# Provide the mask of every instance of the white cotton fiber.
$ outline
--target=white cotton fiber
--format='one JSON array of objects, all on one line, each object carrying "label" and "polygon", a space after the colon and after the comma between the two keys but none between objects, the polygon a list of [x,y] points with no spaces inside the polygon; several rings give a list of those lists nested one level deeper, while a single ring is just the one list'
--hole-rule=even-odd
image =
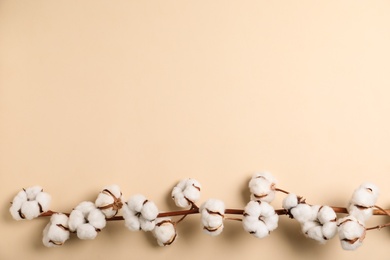
[{"label": "white cotton fiber", "polygon": [[37,217],[42,213],[48,211],[50,206],[51,196],[47,193],[43,192],[41,186],[33,186],[35,187],[30,187],[19,192],[13,199],[12,204],[10,208],[10,213],[14,219],[19,220],[25,219],[30,220]]},{"label": "white cotton fiber", "polygon": [[322,226],[317,223],[318,222],[309,221],[305,223],[304,222],[302,229],[303,233],[308,237],[317,241],[321,243],[325,243],[326,241],[322,232]]},{"label": "white cotton fiber", "polygon": [[275,190],[276,180],[272,175],[271,173],[267,172],[261,172],[259,173],[255,173],[252,177],[248,185],[251,193],[250,199],[253,200],[257,200],[264,201],[269,203],[274,200],[275,196]]},{"label": "white cotton fiber", "polygon": [[68,229],[67,228],[67,223],[68,217],[64,214],[58,213],[51,215],[50,221],[46,226],[44,230],[43,231],[43,237],[42,241],[45,246],[50,247],[57,247],[62,245],[65,241],[69,239],[70,235],[70,233]]},{"label": "white cotton fiber", "polygon": [[42,212],[45,212],[49,210],[50,203],[51,201],[51,197],[48,193],[44,192],[40,192],[36,197],[36,200],[39,204],[41,206]]},{"label": "white cotton fiber", "polygon": [[105,215],[98,209],[94,209],[89,212],[87,219],[89,224],[90,224],[97,229],[102,229],[106,226],[106,222]]},{"label": "white cotton fiber", "polygon": [[155,220],[151,221],[144,219],[146,218],[140,217],[139,220],[141,229],[144,231],[152,231],[154,229],[155,225]]},{"label": "white cotton fiber", "polygon": [[81,224],[77,229],[77,237],[80,239],[86,240],[95,239],[97,235],[97,231],[96,231],[95,227],[94,227],[90,224],[84,223],[86,224]]},{"label": "white cotton fiber", "polygon": [[106,218],[110,218],[114,217],[122,206],[122,194],[118,185],[109,185],[111,186],[104,187],[104,188],[99,194],[96,200],[95,201],[95,206],[101,210],[102,212],[106,217]]},{"label": "white cotton fiber", "polygon": [[379,189],[376,185],[366,182],[368,183],[364,183],[357,188],[354,192],[351,199],[351,203],[357,205],[366,207],[370,207],[374,206],[377,200],[379,193]]},{"label": "white cotton fiber", "polygon": [[311,206],[307,204],[302,203],[300,204],[299,204],[295,207],[291,209],[291,213],[296,220],[301,223],[303,223],[311,220],[313,215],[313,212]]},{"label": "white cotton fiber", "polygon": [[156,225],[152,232],[155,237],[156,237],[158,245],[162,246],[166,246],[172,244],[175,240],[177,236],[175,227],[170,218],[163,218],[156,221]]},{"label": "white cotton fiber", "polygon": [[224,227],[223,223],[225,207],[223,201],[215,199],[208,199],[206,202],[201,205],[200,209],[202,225],[203,225],[203,231],[208,234],[214,236],[216,236],[222,233]]},{"label": "white cotton fiber", "polygon": [[335,212],[331,207],[327,206],[323,206],[319,209],[317,217],[321,224],[324,224],[331,221],[335,221],[337,217],[337,216]]},{"label": "white cotton fiber", "polygon": [[37,201],[33,200],[35,201],[27,201],[23,202],[21,209],[22,214],[25,216],[25,219],[30,220],[39,216],[41,212]]},{"label": "white cotton fiber", "polygon": [[142,217],[146,219],[145,220],[151,221],[155,220],[158,214],[158,209],[156,205],[151,201],[147,201],[143,206],[140,212],[141,212]]},{"label": "white cotton fiber", "polygon": [[326,240],[329,240],[334,237],[337,233],[337,225],[336,221],[332,221],[330,222],[324,223],[322,227],[322,232],[325,239],[326,237]]},{"label": "white cotton fiber", "polygon": [[30,187],[26,189],[25,188],[25,192],[27,196],[27,200],[31,201],[36,199],[36,197],[39,193],[43,191],[42,187],[40,186],[32,186],[34,187]]},{"label": "white cotton fiber", "polygon": [[200,183],[197,180],[189,178],[187,179],[181,180],[173,189],[171,194],[172,198],[177,206],[182,208],[190,206],[198,201],[200,197],[200,193],[201,187]]},{"label": "white cotton fiber", "polygon": [[123,216],[125,220],[125,225],[128,229],[132,231],[136,231],[141,229],[144,231],[151,231],[155,226],[155,220],[158,215],[158,209],[154,202],[148,200],[141,194],[136,195],[132,196],[124,206],[123,209]]},{"label": "white cotton fiber", "polygon": [[364,239],[366,230],[365,229],[364,224],[362,223],[357,219],[353,216],[348,216],[343,218],[339,219],[338,224],[338,232],[342,248],[346,250],[354,250],[361,246]]},{"label": "white cotton fiber", "polygon": [[96,209],[96,207],[94,203],[90,201],[84,201],[80,203],[75,207],[75,210],[82,212],[82,214],[86,217],[89,213],[91,211],[94,209]]},{"label": "white cotton fiber", "polygon": [[256,237],[261,238],[267,236],[272,231],[277,228],[278,224],[278,216],[271,205],[264,201],[251,201],[245,206],[242,222],[244,230],[245,230]]},{"label": "white cotton fiber", "polygon": [[297,206],[298,204],[298,198],[296,194],[290,193],[283,199],[282,206],[284,209],[289,210],[292,208]]},{"label": "white cotton fiber", "polygon": [[86,223],[85,217],[84,216],[82,212],[78,210],[74,209],[75,210],[72,210],[70,214],[68,223],[70,231],[75,232],[79,226],[85,223]]},{"label": "white cotton fiber", "polygon": [[141,212],[142,209],[144,204],[147,200],[146,197],[140,194],[136,194],[129,198],[128,202],[127,203],[128,206],[132,211]]},{"label": "white cotton fiber", "polygon": [[361,207],[354,205],[356,204],[349,204],[348,208],[347,209],[349,214],[355,217],[360,221],[364,223],[369,219],[370,219],[373,214],[373,209],[372,207],[368,208],[359,208]]}]

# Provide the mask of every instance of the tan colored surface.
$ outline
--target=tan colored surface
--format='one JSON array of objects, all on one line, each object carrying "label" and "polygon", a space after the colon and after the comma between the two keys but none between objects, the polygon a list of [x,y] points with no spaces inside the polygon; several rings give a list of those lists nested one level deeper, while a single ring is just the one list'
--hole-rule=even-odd
[{"label": "tan colored surface", "polygon": [[[323,246],[302,237],[296,222],[282,216],[279,228],[266,239],[258,240],[245,233],[238,222],[228,223],[221,236],[213,238],[203,234],[199,226],[199,216],[191,216],[179,226],[179,239],[169,248],[159,248],[150,234],[129,232],[121,223],[111,223],[94,241],[80,241],[75,237],[61,248],[47,249],[41,245],[41,232],[48,219],[20,222],[13,221],[8,212],[9,203],[20,188],[40,184],[53,196],[52,210],[69,211],[82,200],[92,200],[104,185],[115,183],[120,185],[126,198],[140,192],[156,202],[161,210],[175,209],[168,194],[179,179],[193,176],[203,184],[202,200],[213,197],[223,199],[230,208],[242,208],[247,200],[246,184],[253,171],[268,169],[279,179],[279,186],[307,197],[308,202],[344,206],[354,188],[364,181],[371,180],[381,188],[380,206],[390,207],[389,175],[390,171],[390,15],[390,1],[44,1],[2,1],[0,5],[0,211],[0,259],[184,259],[259,259],[264,256],[273,259],[367,259],[387,259],[390,240],[390,230],[368,232],[364,245],[356,252],[343,252],[336,238]],[[382,223],[385,218],[377,218],[369,224]],[[278,208],[283,195],[273,203]]]}]

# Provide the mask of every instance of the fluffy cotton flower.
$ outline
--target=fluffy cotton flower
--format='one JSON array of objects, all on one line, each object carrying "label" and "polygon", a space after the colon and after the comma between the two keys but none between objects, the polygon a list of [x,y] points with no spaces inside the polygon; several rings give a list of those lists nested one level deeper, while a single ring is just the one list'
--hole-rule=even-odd
[{"label": "fluffy cotton flower", "polygon": [[212,236],[216,236],[220,234],[223,230],[224,226],[223,223],[225,208],[223,201],[214,199],[210,199],[201,205],[200,210],[202,223],[204,232]]},{"label": "fluffy cotton flower", "polygon": [[181,180],[173,189],[171,194],[172,198],[177,206],[183,208],[193,205],[195,202],[199,200],[200,196],[201,185],[198,181],[194,179],[189,178],[187,179]]},{"label": "fluffy cotton flower", "polygon": [[111,185],[104,188],[99,194],[95,202],[96,207],[101,210],[104,215],[108,218],[114,217],[122,207],[123,206],[122,199],[122,193],[120,190],[119,186],[115,185]]},{"label": "fluffy cotton flower", "polygon": [[337,232],[336,214],[332,208],[328,206],[321,206],[315,205],[311,207],[313,214],[311,218],[305,222],[301,223],[302,228],[302,232],[308,237],[317,241],[321,243],[324,243],[335,236]]},{"label": "fluffy cotton flower", "polygon": [[303,203],[301,198],[294,194],[288,194],[284,200],[282,204],[284,208],[289,212],[290,217],[296,219],[300,223],[302,231],[306,236],[319,242],[324,243],[328,240],[334,237],[337,232],[336,214],[332,208],[328,206],[309,205],[304,202]]},{"label": "fluffy cotton flower", "polygon": [[257,200],[264,201],[269,203],[273,201],[275,197],[275,190],[276,180],[272,175],[271,173],[267,172],[262,172],[260,173],[255,173],[252,177],[249,183],[249,187],[251,194],[251,195],[250,199],[255,201]]},{"label": "fluffy cotton flower", "polygon": [[154,230],[153,228],[152,232],[154,236],[157,240],[158,245],[163,246],[171,245],[175,240],[177,237],[176,229],[174,224],[171,220],[170,218],[161,218],[156,220],[156,224]]},{"label": "fluffy cotton flower", "polygon": [[271,205],[264,201],[250,201],[246,206],[244,210],[243,218],[242,222],[244,230],[248,232],[258,238],[262,238],[268,236],[270,232],[276,229],[278,225],[278,221],[279,217],[275,212],[274,208]]},{"label": "fluffy cotton flower", "polygon": [[377,186],[371,183],[364,183],[358,187],[354,192],[348,206],[348,210],[349,214],[355,217],[360,221],[364,223],[366,221],[372,216],[373,212],[373,208],[377,200],[379,194],[379,190]]},{"label": "fluffy cotton flower", "polygon": [[128,201],[123,208],[123,216],[125,220],[125,224],[130,230],[135,231],[139,230],[150,231],[154,229],[155,225],[155,221],[158,215],[158,209],[156,205],[151,201],[147,200],[143,195],[138,194],[131,197]]},{"label": "fluffy cotton flower", "polygon": [[44,190],[39,186],[33,186],[23,190],[18,193],[13,199],[12,204],[10,208],[10,212],[12,216],[15,220],[19,220],[26,219],[30,220],[39,216],[40,214],[49,210],[51,200],[51,196],[47,193],[42,191]]},{"label": "fluffy cotton flower", "polygon": [[77,232],[77,236],[81,239],[93,239],[98,235],[96,234],[102,230],[106,225],[106,220],[104,215],[101,210],[97,209],[94,203],[89,201],[84,201],[79,204],[70,214],[68,223],[69,227],[69,230],[73,232]]},{"label": "fluffy cotton flower", "polygon": [[43,231],[43,240],[42,238],[43,244],[47,247],[57,247],[62,245],[66,242],[65,241],[69,239],[70,234],[68,226],[68,217],[64,214],[60,213],[56,213],[51,216],[50,221],[46,226]]},{"label": "fluffy cotton flower", "polygon": [[338,232],[342,248],[345,250],[354,250],[361,246],[363,241],[365,237],[366,230],[363,222],[359,221],[358,219],[353,216],[350,215],[345,217],[338,220]]}]

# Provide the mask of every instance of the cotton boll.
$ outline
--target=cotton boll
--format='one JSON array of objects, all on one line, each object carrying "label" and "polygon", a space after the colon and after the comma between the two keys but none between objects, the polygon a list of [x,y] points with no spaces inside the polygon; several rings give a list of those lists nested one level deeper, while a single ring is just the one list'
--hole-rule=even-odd
[{"label": "cotton boll", "polygon": [[363,223],[362,223],[357,219],[353,216],[348,216],[338,220],[338,232],[342,248],[346,250],[354,250],[361,246],[363,241],[365,237],[365,233],[366,231]]},{"label": "cotton boll", "polygon": [[185,179],[180,181],[173,189],[171,194],[172,198],[177,206],[182,208],[190,206],[200,199],[200,194],[201,186],[200,184],[197,180],[189,178],[190,179]]},{"label": "cotton boll", "polygon": [[68,218],[65,214],[57,213],[52,215],[50,221],[46,226],[43,232],[43,238],[42,240],[44,245],[48,247],[57,247],[62,245],[66,242],[65,241],[69,239],[70,233],[67,227],[67,222]]},{"label": "cotton boll", "polygon": [[106,217],[107,218],[111,218],[115,216],[122,207],[123,206],[122,199],[122,194],[118,185],[112,185],[104,188],[99,194],[95,202],[96,207],[99,208]]},{"label": "cotton boll", "polygon": [[174,225],[171,220],[172,219],[166,218],[162,218],[164,219],[158,219],[156,223],[156,225],[152,232],[155,237],[156,237],[158,245],[162,246],[166,246],[172,244],[175,240],[177,236],[176,230]]},{"label": "cotton boll", "polygon": [[258,200],[268,202],[268,203],[274,200],[275,196],[275,181],[271,174],[269,173],[256,173],[252,178],[249,183],[249,187],[251,194],[250,200]]},{"label": "cotton boll", "polygon": [[242,222],[244,230],[257,237],[260,238],[267,236],[273,230],[277,228],[278,224],[278,220],[279,218],[272,207],[267,202],[263,201],[251,201],[245,206]]},{"label": "cotton boll", "polygon": [[202,220],[203,230],[206,233],[210,235],[215,236],[219,235],[223,230],[224,226],[223,223],[225,207],[223,201],[215,199],[208,199],[206,202],[201,205],[200,210]]},{"label": "cotton boll", "polygon": [[351,199],[351,204],[355,204],[361,206],[367,207],[371,207],[374,206],[377,200],[379,193],[379,188],[375,185],[371,183],[364,183],[358,187],[354,192]]},{"label": "cotton boll", "polygon": [[27,201],[23,202],[21,209],[21,213],[24,215],[25,219],[30,220],[39,216],[41,212],[37,201],[33,200],[35,201]]},{"label": "cotton boll", "polygon": [[68,223],[70,231],[75,232],[79,226],[85,223],[86,223],[85,217],[84,216],[82,212],[78,210],[72,210],[70,214]]},{"label": "cotton boll", "polygon": [[77,237],[80,239],[86,240],[95,239],[97,235],[97,233],[96,229],[92,225],[85,223],[86,224],[81,224],[77,229]]},{"label": "cotton boll", "polygon": [[88,218],[87,219],[89,224],[90,224],[97,229],[102,229],[106,226],[106,222],[105,215],[98,209],[94,209],[88,214]]},{"label": "cotton boll", "polygon": [[282,206],[284,209],[289,210],[292,208],[296,207],[298,204],[298,198],[296,194],[290,193],[283,199]]},{"label": "cotton boll", "polygon": [[30,187],[19,192],[13,199],[12,204],[10,208],[10,212],[12,216],[15,220],[19,220],[26,219],[30,220],[37,217],[42,213],[49,210],[50,199],[50,195],[46,193],[42,192],[42,188],[39,186],[33,186],[35,187]]},{"label": "cotton boll", "polygon": [[331,221],[335,221],[337,217],[336,213],[335,212],[331,207],[327,206],[323,206],[319,209],[318,214],[318,216],[317,217],[321,224],[324,224]]}]

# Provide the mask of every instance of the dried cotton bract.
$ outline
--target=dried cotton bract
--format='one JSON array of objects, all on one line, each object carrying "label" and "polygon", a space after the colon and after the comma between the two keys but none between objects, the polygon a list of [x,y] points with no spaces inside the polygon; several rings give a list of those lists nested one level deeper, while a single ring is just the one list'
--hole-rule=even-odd
[{"label": "dried cotton bract", "polygon": [[10,208],[10,212],[12,216],[15,220],[19,220],[26,219],[30,220],[39,216],[40,214],[49,210],[51,200],[51,196],[47,193],[42,191],[44,190],[39,186],[33,186],[23,190],[18,193],[13,199],[12,204]]},{"label": "dried cotton bract", "polygon": [[122,193],[118,185],[112,185],[104,188],[99,194],[95,202],[96,207],[102,211],[106,218],[110,218],[115,216],[122,207],[123,206],[122,199]]},{"label": "dried cotton bract", "polygon": [[264,201],[269,203],[273,201],[275,197],[275,190],[276,180],[271,173],[267,172],[262,172],[260,173],[255,173],[251,179],[249,183],[249,187],[251,194],[250,199],[255,201],[257,200]]},{"label": "dried cotton bract", "polygon": [[358,219],[353,216],[348,216],[338,220],[338,232],[342,248],[346,250],[354,250],[361,246],[363,241],[365,237],[366,230],[364,224],[365,223],[360,222]]},{"label": "dried cotton bract", "polygon": [[181,180],[173,189],[171,194],[172,198],[177,206],[183,208],[188,207],[193,205],[199,200],[200,196],[201,185],[198,181],[194,179],[189,178],[187,179]]},{"label": "dried cotton bract", "polygon": [[162,218],[156,220],[156,223],[155,227],[152,231],[152,232],[154,236],[157,240],[158,245],[163,246],[171,245],[175,240],[177,236],[176,229],[174,224],[171,220],[170,218]]},{"label": "dried cotton bract", "polygon": [[43,244],[47,247],[56,247],[60,246],[64,244],[66,240],[68,240],[70,236],[70,234],[68,226],[68,217],[64,214],[60,213],[56,213],[51,216],[50,221],[46,226],[43,231],[43,240],[42,238]]},{"label": "dried cotton bract", "polygon": [[101,210],[97,209],[94,203],[89,201],[86,201],[79,204],[71,213],[69,217],[69,221],[68,223],[70,231],[77,232],[78,238],[83,239],[93,239],[98,235],[96,234],[102,230],[106,225],[106,220],[104,215]]},{"label": "dried cotton bract", "polygon": [[373,208],[377,200],[379,193],[379,188],[375,185],[371,183],[364,183],[358,187],[354,192],[348,206],[348,210],[349,214],[357,218],[360,222],[364,223],[366,221],[372,216],[373,212]]},{"label": "dried cotton bract", "polygon": [[242,223],[244,229],[251,234],[258,238],[263,238],[269,235],[271,231],[275,230],[278,226],[278,222],[279,216],[275,212],[274,208],[271,205],[264,201],[250,201],[246,206],[244,210]]},{"label": "dried cotton bract", "polygon": [[210,199],[203,203],[200,208],[201,218],[202,223],[204,232],[212,236],[216,236],[220,234],[223,230],[224,227],[223,222],[225,210],[225,206],[222,200]]},{"label": "dried cotton bract", "polygon": [[131,197],[128,201],[123,208],[123,216],[125,220],[125,224],[130,230],[134,231],[141,230],[146,231],[150,231],[154,229],[155,225],[155,221],[157,217],[158,213],[158,209],[156,205],[151,201],[147,200],[143,195],[138,194]]}]

